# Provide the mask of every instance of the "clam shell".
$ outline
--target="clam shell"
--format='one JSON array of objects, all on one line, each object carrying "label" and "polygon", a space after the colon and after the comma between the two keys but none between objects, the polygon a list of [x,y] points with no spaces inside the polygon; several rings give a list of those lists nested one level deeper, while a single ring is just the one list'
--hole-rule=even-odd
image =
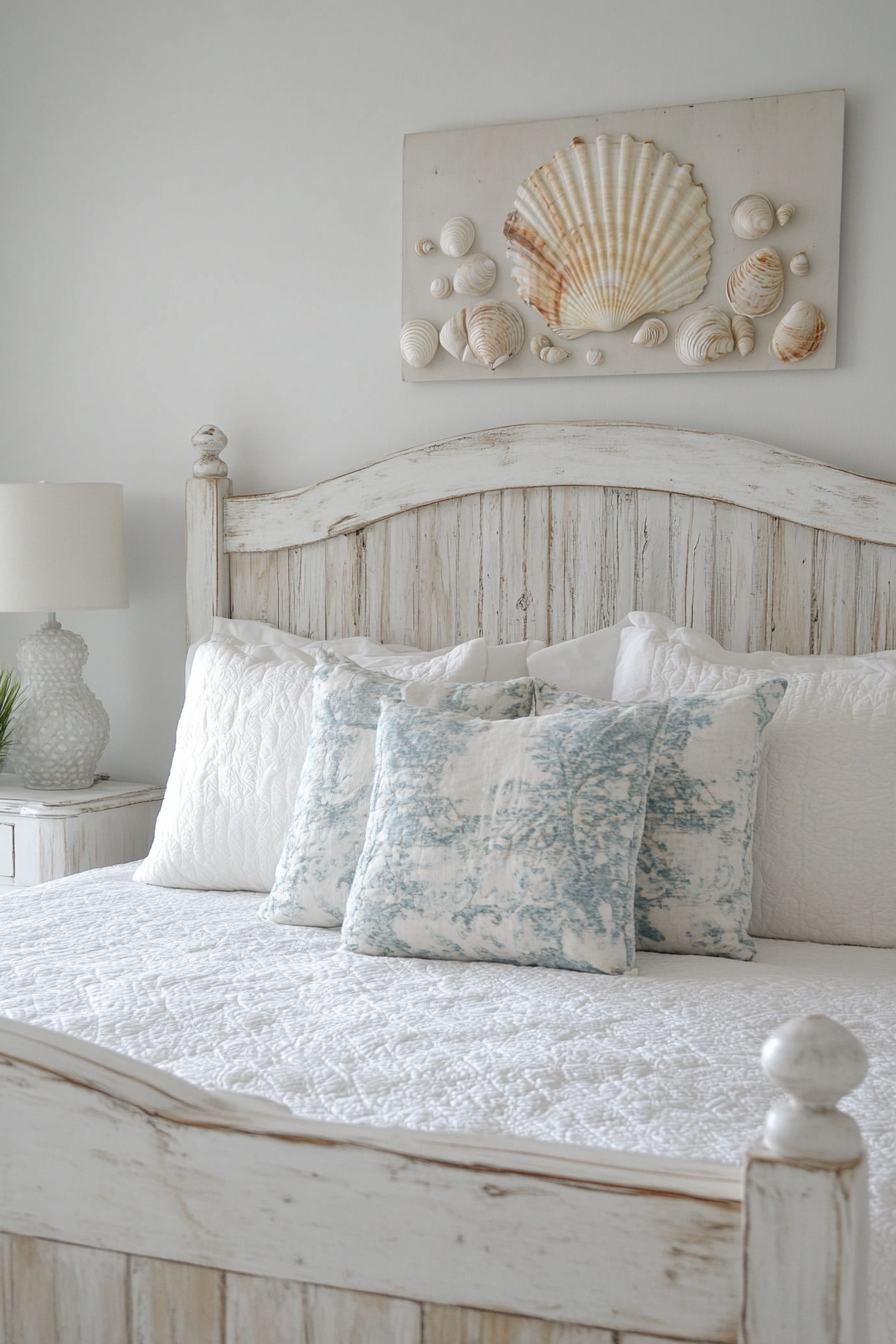
[{"label": "clam shell", "polygon": [[738,352],[743,357],[752,352],[755,344],[755,330],[754,325],[750,318],[743,315],[735,315],[731,321],[732,330]]},{"label": "clam shell", "polygon": [[433,324],[423,319],[413,319],[405,323],[400,332],[400,348],[402,357],[406,363],[416,368],[424,367],[430,363],[439,348],[439,334]]},{"label": "clam shell", "polygon": [[438,338],[443,347],[458,360],[480,364],[494,371],[522,349],[525,339],[525,330],[522,318],[511,306],[501,302],[488,302],[471,309],[461,309],[443,326]]},{"label": "clam shell", "polygon": [[473,253],[463,259],[456,270],[454,278],[454,288],[459,293],[475,295],[483,295],[489,291],[495,283],[497,275],[497,267],[495,262],[484,253]]},{"label": "clam shell", "polygon": [[809,273],[810,265],[808,257],[805,251],[799,251],[792,256],[790,262],[790,269],[793,274],[799,276],[803,276]]},{"label": "clam shell", "polygon": [[731,352],[734,347],[734,339],[728,315],[714,305],[707,305],[685,317],[678,327],[675,338],[675,351],[680,361],[685,365],[696,366],[713,361]]},{"label": "clam shell", "polygon": [[432,281],[430,285],[430,292],[432,296],[439,299],[448,297],[452,291],[452,284],[450,278],[443,276],[439,276]]},{"label": "clam shell", "polygon": [[522,349],[525,341],[525,330],[523,320],[514,308],[502,302],[486,302],[467,312],[466,327],[469,348],[480,363],[493,370],[499,367]]},{"label": "clam shell", "polygon": [[530,342],[530,349],[535,355],[540,356],[542,350],[551,347],[553,343],[548,335],[540,334],[533,337]]},{"label": "clam shell", "polygon": [[632,338],[632,343],[648,347],[656,347],[663,343],[668,335],[668,327],[661,319],[653,318],[646,321],[638,330]]},{"label": "clam shell", "polygon": [[602,134],[592,143],[577,138],[522,182],[504,228],[520,298],[540,312],[553,332],[570,339],[592,332],[616,331],[650,312],[666,313],[694,301],[706,287],[713,239],[703,188],[692,180],[691,166],[678,164],[671,153],[660,154],[655,145],[625,135],[615,141]]},{"label": "clam shell", "polygon": [[456,216],[447,221],[442,228],[440,235],[440,245],[443,252],[450,257],[458,258],[466,255],[472,246],[475,238],[475,229],[470,219],[464,216]]},{"label": "clam shell", "polygon": [[755,317],[772,312],[780,305],[784,292],[784,271],[780,256],[773,247],[765,247],[752,254],[731,272],[726,285],[726,293],[730,304],[735,313]]},{"label": "clam shell", "polygon": [[778,225],[782,227],[786,226],[794,217],[796,212],[795,206],[791,203],[786,203],[777,208],[776,217]]},{"label": "clam shell", "polygon": [[598,366],[603,363],[604,357],[602,350],[595,348],[590,348],[586,354],[586,359],[590,366]]},{"label": "clam shell", "polygon": [[781,362],[794,362],[805,358],[815,352],[823,342],[827,329],[823,315],[815,305],[805,300],[794,304],[778,322],[769,345],[769,353]]},{"label": "clam shell", "polygon": [[754,240],[762,237],[770,231],[774,225],[776,216],[774,206],[767,196],[757,193],[751,193],[739,199],[732,208],[730,214],[731,227],[738,237],[748,240]]},{"label": "clam shell", "polygon": [[415,251],[418,256],[424,256],[434,251],[436,245],[430,239],[419,239],[415,245]]}]

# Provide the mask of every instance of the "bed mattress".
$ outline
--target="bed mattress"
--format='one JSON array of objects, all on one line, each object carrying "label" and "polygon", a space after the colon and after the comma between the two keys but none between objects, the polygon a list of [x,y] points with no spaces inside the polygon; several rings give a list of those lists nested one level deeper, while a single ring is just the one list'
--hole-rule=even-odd
[{"label": "bed mattress", "polygon": [[871,1061],[869,1078],[845,1104],[862,1126],[870,1150],[872,1179],[872,1344],[896,1340],[896,951],[761,941],[755,962],[639,953],[635,976],[610,977],[536,968],[364,957],[341,951],[338,931],[277,925],[257,919],[258,894],[181,891],[133,883],[128,864],[0,895],[0,1015],[65,1032],[171,1071],[196,1085],[266,1095],[308,1118],[433,1130],[496,1132],[581,1144],[740,1163],[774,1094],[759,1068],[759,1050],[768,1031],[792,1016],[821,1011],[841,1021],[863,1041]]}]

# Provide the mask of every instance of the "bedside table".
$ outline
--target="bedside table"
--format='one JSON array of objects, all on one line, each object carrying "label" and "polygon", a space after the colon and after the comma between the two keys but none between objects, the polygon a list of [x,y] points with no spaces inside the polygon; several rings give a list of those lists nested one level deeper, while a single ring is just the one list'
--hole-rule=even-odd
[{"label": "bedside table", "polygon": [[86,790],[30,790],[13,775],[0,775],[0,887],[27,886],[94,868],[121,863],[145,857],[151,845],[155,821],[164,793],[162,787],[103,780]]}]

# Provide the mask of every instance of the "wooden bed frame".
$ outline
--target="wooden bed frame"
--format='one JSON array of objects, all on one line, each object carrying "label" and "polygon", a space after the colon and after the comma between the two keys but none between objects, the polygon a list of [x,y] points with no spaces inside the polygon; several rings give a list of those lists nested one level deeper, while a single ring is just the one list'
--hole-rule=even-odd
[{"label": "wooden bed frame", "polygon": [[[864,1077],[864,1053],[848,1032],[821,1017],[782,1028],[767,1045],[762,1062],[787,1095],[740,1167],[491,1137],[429,1134],[302,1121],[267,1101],[203,1091],[118,1054],[19,1023],[0,1022],[0,1344],[508,1344],[734,1344],[865,1344],[866,1166],[859,1129],[835,1104]],[[334,638],[355,633],[432,647],[483,634],[494,640],[570,638],[614,621],[634,607],[658,609],[737,648],[850,653],[896,645],[896,488],[747,441],[655,427],[582,424],[505,427],[411,450],[359,471],[297,492],[232,499],[220,431],[208,425],[193,439],[201,454],[187,488],[188,640],[206,636],[215,614],[255,617],[307,635]]]}]

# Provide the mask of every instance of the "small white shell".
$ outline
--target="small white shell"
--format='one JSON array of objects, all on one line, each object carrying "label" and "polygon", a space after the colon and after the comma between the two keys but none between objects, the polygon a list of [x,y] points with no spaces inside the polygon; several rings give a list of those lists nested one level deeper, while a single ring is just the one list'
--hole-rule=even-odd
[{"label": "small white shell", "polygon": [[422,368],[429,364],[437,352],[439,345],[439,334],[433,324],[423,319],[411,319],[400,330],[400,348],[402,357],[406,363],[416,368]]},{"label": "small white shell", "polygon": [[801,301],[793,305],[777,324],[769,346],[769,354],[783,362],[794,362],[805,358],[815,352],[823,342],[826,332],[826,323],[820,310],[812,303]]},{"label": "small white shell", "polygon": [[440,245],[442,250],[446,255],[456,258],[464,256],[468,253],[473,244],[475,237],[475,229],[470,219],[464,216],[456,216],[447,221],[440,232]]},{"label": "small white shell", "polygon": [[418,256],[424,256],[434,251],[436,246],[430,239],[419,239],[415,245],[415,251]]},{"label": "small white shell", "polygon": [[795,206],[791,203],[786,203],[777,208],[776,217],[778,225],[782,227],[786,226],[794,217],[796,212]]},{"label": "small white shell", "polygon": [[749,317],[742,315],[735,315],[731,322],[732,329],[738,353],[743,357],[752,352],[755,344],[755,326]]},{"label": "small white shell", "polygon": [[454,288],[459,293],[478,295],[484,295],[494,286],[497,276],[497,267],[495,262],[484,253],[473,253],[463,259],[456,270],[454,278]]},{"label": "small white shell", "polygon": [[586,359],[590,366],[598,366],[603,363],[604,355],[602,350],[595,348],[590,348],[586,354]]},{"label": "small white shell", "polygon": [[570,356],[568,351],[554,345],[548,336],[543,334],[533,337],[530,343],[531,350],[542,361],[551,364],[558,364]]},{"label": "small white shell", "polygon": [[762,237],[770,231],[775,221],[775,211],[772,202],[764,194],[752,193],[739,199],[732,208],[730,214],[731,227],[737,236],[743,239],[754,240]]},{"label": "small white shell", "polygon": [[728,315],[714,305],[708,305],[686,316],[677,329],[675,340],[675,351],[680,361],[687,366],[698,366],[715,360],[731,352],[734,347],[734,339]]},{"label": "small white shell", "polygon": [[780,256],[774,248],[766,247],[754,253],[732,271],[726,284],[726,293],[732,309],[737,313],[751,317],[760,316],[774,311],[781,303],[784,292],[784,271]]},{"label": "small white shell", "polygon": [[809,273],[810,265],[808,257],[805,251],[799,251],[792,256],[790,262],[790,269],[793,274],[799,276],[804,276]]},{"label": "small white shell", "polygon": [[665,323],[659,318],[652,318],[645,321],[632,338],[632,343],[648,347],[656,347],[663,343],[668,335],[668,329]]},{"label": "small white shell", "polygon": [[452,291],[452,284],[450,278],[443,276],[439,276],[432,281],[430,287],[430,292],[433,297],[439,299],[448,297]]}]

